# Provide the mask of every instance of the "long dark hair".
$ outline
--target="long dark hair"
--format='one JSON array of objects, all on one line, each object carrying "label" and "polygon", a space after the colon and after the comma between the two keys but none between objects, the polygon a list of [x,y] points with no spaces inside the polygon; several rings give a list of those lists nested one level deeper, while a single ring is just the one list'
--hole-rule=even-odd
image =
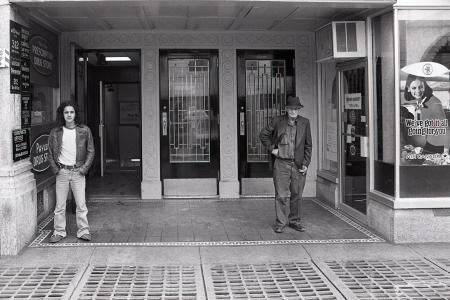
[{"label": "long dark hair", "polygon": [[79,111],[78,106],[75,102],[71,101],[64,101],[66,102],[62,102],[57,109],[57,124],[61,126],[65,126],[64,111],[65,107],[70,106],[74,108],[75,114],[74,122],[77,126],[79,123]]},{"label": "long dark hair", "polygon": [[427,100],[432,97],[433,92],[432,90],[427,83],[425,79],[425,78],[413,75],[409,74],[411,75],[408,75],[405,86],[404,95],[405,100],[410,101],[415,99],[409,91],[408,91],[410,86],[413,81],[418,80],[423,82],[425,90],[424,91],[424,95],[423,95]]}]

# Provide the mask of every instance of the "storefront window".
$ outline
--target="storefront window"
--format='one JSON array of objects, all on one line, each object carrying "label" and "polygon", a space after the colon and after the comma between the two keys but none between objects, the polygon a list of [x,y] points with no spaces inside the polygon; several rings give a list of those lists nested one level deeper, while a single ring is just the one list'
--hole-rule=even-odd
[{"label": "storefront window", "polygon": [[394,39],[393,34],[393,13],[390,12],[373,19],[372,27],[373,33],[373,59],[374,101],[373,105],[374,143],[374,189],[389,195],[394,195],[395,185],[395,127],[394,92],[394,50],[393,43]]},{"label": "storefront window", "polygon": [[31,122],[32,126],[38,125],[42,125],[56,121],[56,108],[58,99],[57,98],[57,89],[50,87],[46,86],[34,85],[32,92],[33,97],[32,101],[32,105]]},{"label": "storefront window", "polygon": [[450,90],[449,79],[450,57],[450,10],[399,10],[400,68],[400,148],[400,197],[448,197],[450,190],[448,179],[450,175],[450,158],[448,154],[450,146],[450,132],[448,122],[450,115]]},{"label": "storefront window", "polygon": [[334,62],[327,63],[322,63],[317,66],[320,68],[321,102],[321,132],[323,133],[322,138],[321,169],[327,171],[337,174],[338,167],[337,158],[337,117],[338,95],[336,70],[336,66]]}]

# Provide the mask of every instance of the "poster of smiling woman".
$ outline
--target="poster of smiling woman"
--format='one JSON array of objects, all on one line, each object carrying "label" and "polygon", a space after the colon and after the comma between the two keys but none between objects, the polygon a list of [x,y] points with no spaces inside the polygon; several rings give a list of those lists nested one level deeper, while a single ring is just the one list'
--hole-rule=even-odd
[{"label": "poster of smiling woman", "polygon": [[450,134],[448,118],[446,113],[450,104],[448,98],[443,102],[434,92],[433,87],[439,90],[445,89],[448,84],[450,70],[441,64],[433,62],[420,62],[405,66],[402,69],[406,76],[402,95],[400,112],[401,132],[401,161],[402,165],[446,165],[450,164],[450,158],[449,154],[450,144]]}]

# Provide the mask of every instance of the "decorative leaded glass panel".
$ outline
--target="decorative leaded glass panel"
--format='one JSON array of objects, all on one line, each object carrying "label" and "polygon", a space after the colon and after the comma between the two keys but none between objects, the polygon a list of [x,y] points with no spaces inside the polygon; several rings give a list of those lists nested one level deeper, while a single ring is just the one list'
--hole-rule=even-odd
[{"label": "decorative leaded glass panel", "polygon": [[210,162],[210,109],[209,86],[209,59],[169,59],[169,66],[169,139],[170,163],[189,163]]},{"label": "decorative leaded glass panel", "polygon": [[286,71],[284,60],[246,60],[246,115],[247,137],[247,162],[268,162],[269,156],[266,150],[259,140],[259,134],[262,128],[266,126],[274,116],[278,116],[284,113],[286,98],[286,89],[285,85]]}]

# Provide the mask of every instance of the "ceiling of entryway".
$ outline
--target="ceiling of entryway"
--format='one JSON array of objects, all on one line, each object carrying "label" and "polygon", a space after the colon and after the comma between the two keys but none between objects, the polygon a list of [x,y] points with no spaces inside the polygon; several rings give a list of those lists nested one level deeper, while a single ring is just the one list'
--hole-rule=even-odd
[{"label": "ceiling of entryway", "polygon": [[177,30],[222,31],[226,30],[243,31],[311,31],[333,20],[357,19],[372,13],[377,10],[393,4],[395,0],[316,0],[280,1],[208,0],[198,1],[182,0],[110,1],[92,0],[88,1],[42,0],[11,0],[9,1],[27,9],[30,15],[56,32],[107,30]]}]

